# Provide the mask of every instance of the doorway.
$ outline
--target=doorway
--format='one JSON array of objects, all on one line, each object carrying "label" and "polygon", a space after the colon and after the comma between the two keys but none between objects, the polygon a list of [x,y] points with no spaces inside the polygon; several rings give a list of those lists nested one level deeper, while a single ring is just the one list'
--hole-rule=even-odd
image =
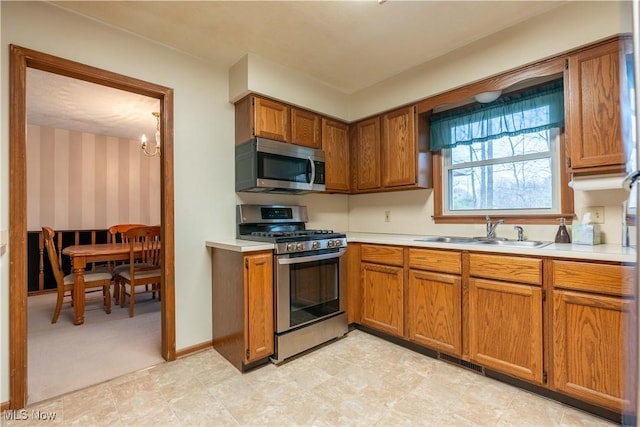
[{"label": "doorway", "polygon": [[173,170],[173,90],[168,88],[18,46],[10,45],[10,94],[9,179],[9,246],[10,250],[9,285],[9,305],[10,321],[9,334],[10,356],[10,409],[20,409],[27,404],[27,237],[26,145],[26,68],[32,68],[82,80],[158,99],[160,104],[160,131],[163,144],[160,163],[161,179],[160,209],[162,237],[161,324],[161,352],[164,359],[170,361],[176,358],[175,339],[174,239]]}]

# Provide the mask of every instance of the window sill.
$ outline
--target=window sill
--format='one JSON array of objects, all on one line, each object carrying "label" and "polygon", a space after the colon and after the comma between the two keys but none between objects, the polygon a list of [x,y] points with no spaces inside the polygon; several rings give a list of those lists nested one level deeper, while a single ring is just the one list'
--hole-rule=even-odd
[{"label": "window sill", "polygon": [[[518,224],[541,225],[549,224],[553,225],[558,224],[558,218],[565,218],[566,224],[571,224],[574,218],[574,214],[568,214],[533,215],[490,215],[494,219],[504,219],[506,224]],[[449,215],[445,216],[432,216],[436,224],[482,224],[486,223],[486,215]]]}]

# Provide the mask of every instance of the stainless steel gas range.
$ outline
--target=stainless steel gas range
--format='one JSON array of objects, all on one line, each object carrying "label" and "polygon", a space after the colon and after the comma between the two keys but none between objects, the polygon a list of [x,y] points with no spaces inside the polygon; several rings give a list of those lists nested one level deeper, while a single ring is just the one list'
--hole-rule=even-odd
[{"label": "stainless steel gas range", "polygon": [[264,205],[237,205],[237,238],[245,240],[271,242],[275,243],[274,260],[275,353],[272,362],[279,363],[292,356],[344,335],[348,332],[346,309],[346,235],[328,230],[315,230],[305,229],[308,218],[306,206]]}]

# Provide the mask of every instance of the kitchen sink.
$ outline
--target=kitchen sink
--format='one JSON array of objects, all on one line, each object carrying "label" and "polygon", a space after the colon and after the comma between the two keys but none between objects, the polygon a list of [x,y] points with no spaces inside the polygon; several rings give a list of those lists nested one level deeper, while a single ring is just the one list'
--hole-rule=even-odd
[{"label": "kitchen sink", "polygon": [[548,245],[552,243],[548,241],[540,241],[528,240],[524,241],[512,240],[478,240],[477,244],[505,246],[506,247],[513,247],[536,248],[540,248]]},{"label": "kitchen sink", "polygon": [[508,240],[503,238],[489,239],[482,237],[469,237],[447,236],[426,236],[428,237],[419,238],[414,241],[440,243],[474,244],[485,245],[494,245],[507,247],[540,248],[546,246],[553,242],[545,241],[528,240],[524,241],[512,240]]},{"label": "kitchen sink", "polygon": [[430,236],[418,239],[415,239],[415,241],[427,242],[446,243],[475,243],[478,241],[473,238],[464,237],[446,236]]}]

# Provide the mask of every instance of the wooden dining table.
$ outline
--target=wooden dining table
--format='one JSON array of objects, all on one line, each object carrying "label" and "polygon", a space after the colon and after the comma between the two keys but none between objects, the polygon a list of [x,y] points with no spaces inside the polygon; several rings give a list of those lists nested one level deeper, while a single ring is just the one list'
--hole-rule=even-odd
[{"label": "wooden dining table", "polygon": [[84,324],[85,298],[84,275],[87,264],[96,262],[115,261],[129,260],[130,256],[130,246],[126,243],[106,243],[104,244],[88,244],[68,246],[62,250],[63,254],[70,256],[72,265],[72,271],[75,275],[75,279],[73,291],[74,323],[76,325]]}]

